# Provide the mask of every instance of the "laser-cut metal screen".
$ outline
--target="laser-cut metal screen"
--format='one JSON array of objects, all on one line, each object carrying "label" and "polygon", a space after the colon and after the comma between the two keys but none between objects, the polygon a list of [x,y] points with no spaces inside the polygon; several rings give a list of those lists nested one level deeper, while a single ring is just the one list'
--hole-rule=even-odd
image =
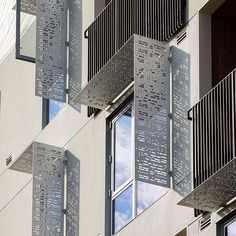
[{"label": "laser-cut metal screen", "polygon": [[12,165],[9,168],[9,169],[26,173],[31,174],[32,174],[32,168],[33,150],[33,143],[28,147],[27,147],[25,151],[18,157],[16,161],[14,161]]},{"label": "laser-cut metal screen", "polygon": [[21,11],[28,14],[36,15],[36,0],[21,0]]},{"label": "laser-cut metal screen", "polygon": [[192,186],[191,164],[190,145],[190,122],[187,117],[188,111],[190,108],[190,55],[183,51],[173,46],[171,49],[171,55],[172,61],[171,65],[172,77],[172,137],[172,154],[173,186],[174,190],[183,196],[185,196],[191,192]]},{"label": "laser-cut metal screen", "polygon": [[103,68],[76,96],[73,101],[73,103],[78,104],[82,104],[94,107],[99,109],[103,109],[107,108],[109,104],[111,104],[114,99],[122,92],[133,82],[133,63],[134,57],[133,55],[134,51],[133,47],[134,43],[134,39],[132,37],[120,50]]},{"label": "laser-cut metal screen", "polygon": [[76,104],[74,104],[72,100],[79,91],[81,89],[82,77],[82,22],[82,0],[70,0],[68,1],[69,7],[69,91],[68,102],[79,111],[80,111],[80,105]]},{"label": "laser-cut metal screen", "polygon": [[67,193],[66,214],[66,235],[69,236],[78,236],[79,234],[79,212],[80,206],[79,208],[80,192],[80,163],[78,159],[71,153],[67,151]]},{"label": "laser-cut metal screen", "polygon": [[37,14],[36,23],[36,70],[35,93],[38,96],[59,101],[62,102],[66,102],[66,95],[65,91],[66,87],[66,66],[67,62],[66,58],[67,52],[66,42],[67,36],[67,9],[66,0],[36,0],[36,16]]},{"label": "laser-cut metal screen", "polygon": [[[90,81],[130,38],[134,33],[160,41],[166,41],[172,37],[185,23],[186,5],[186,0],[112,0],[95,20],[88,29],[88,57],[89,61],[88,66],[88,81]],[[87,111],[90,117],[96,110],[91,108]]]},{"label": "laser-cut metal screen", "polygon": [[226,205],[227,202],[233,199],[236,195],[236,188],[235,190],[236,182],[236,158],[235,158],[227,164],[221,169],[201,184],[195,189],[186,197],[177,204],[181,205],[194,208],[206,211],[213,212],[218,210],[222,206]]},{"label": "laser-cut metal screen", "polygon": [[32,236],[44,235],[63,236],[64,212],[63,214],[64,204],[64,149],[40,143],[34,143],[33,152],[33,201],[32,224]]},{"label": "laser-cut metal screen", "polygon": [[169,64],[168,60],[169,52],[169,47],[167,44],[140,36],[135,36],[134,51],[134,96],[135,118],[135,170],[136,180],[149,183],[167,187],[170,187],[170,178],[169,174],[170,168],[169,142],[170,136],[169,132],[170,128],[170,122],[168,117],[169,109]]}]

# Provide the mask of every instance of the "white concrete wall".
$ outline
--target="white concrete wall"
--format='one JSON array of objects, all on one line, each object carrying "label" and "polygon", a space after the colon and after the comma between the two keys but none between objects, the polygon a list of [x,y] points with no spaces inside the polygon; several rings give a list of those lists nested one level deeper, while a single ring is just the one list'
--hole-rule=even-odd
[{"label": "white concrete wall", "polygon": [[[19,236],[31,236],[32,214],[32,188],[31,175],[9,170],[5,167],[5,160],[11,153],[14,161],[20,154],[35,138],[39,133],[41,138],[45,143],[49,143],[61,146],[65,145],[85,124],[88,120],[86,107],[82,107],[82,112],[79,113],[67,105],[63,109],[53,121],[41,132],[42,122],[42,99],[34,95],[35,64],[22,61],[15,60],[15,49],[13,49],[0,65],[0,90],[1,94],[0,115],[0,235]],[[83,31],[86,30],[93,20],[93,1],[83,1]],[[82,63],[83,69],[83,84],[87,83],[87,39],[82,38],[83,48],[83,59]],[[22,41],[23,45],[27,45],[27,41],[30,37],[25,40],[23,35]],[[28,53],[29,47],[25,47],[24,52]],[[30,33],[27,30],[25,37]]]},{"label": "white concrete wall", "polygon": [[21,193],[20,191],[31,178],[30,175],[8,170],[5,164],[5,160],[11,153],[14,160],[40,131],[42,124],[42,99],[34,95],[34,85],[35,69],[34,64],[21,61],[15,59],[15,51],[13,50],[0,65],[0,81],[1,101],[0,124],[0,235],[23,235],[31,235],[31,189],[28,185]]}]

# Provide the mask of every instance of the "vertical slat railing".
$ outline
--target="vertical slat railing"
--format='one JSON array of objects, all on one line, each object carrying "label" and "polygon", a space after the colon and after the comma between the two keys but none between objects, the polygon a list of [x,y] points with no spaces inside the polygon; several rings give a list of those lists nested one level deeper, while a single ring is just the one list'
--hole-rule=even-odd
[{"label": "vertical slat railing", "polygon": [[[161,41],[166,41],[175,33],[179,30],[184,23],[185,8],[183,2],[187,0],[112,0],[90,26],[88,29],[88,79],[89,82],[98,72],[116,53],[129,39],[133,34],[137,34]],[[88,116],[92,115],[98,109],[90,108],[88,110]]]},{"label": "vertical slat railing", "polygon": [[[193,170],[194,188],[197,187],[232,160],[235,156],[236,132],[235,128],[236,106],[236,99],[235,95],[236,91],[235,83],[236,77],[236,72],[234,70],[216,86],[192,108],[193,132]],[[195,217],[202,213],[202,211],[195,209]]]},{"label": "vertical slat railing", "polygon": [[235,98],[235,69],[205,96],[192,108],[193,126],[193,149],[194,183],[194,188],[198,187],[203,182],[223,167],[235,157],[235,122],[236,112],[235,107],[236,103]]}]

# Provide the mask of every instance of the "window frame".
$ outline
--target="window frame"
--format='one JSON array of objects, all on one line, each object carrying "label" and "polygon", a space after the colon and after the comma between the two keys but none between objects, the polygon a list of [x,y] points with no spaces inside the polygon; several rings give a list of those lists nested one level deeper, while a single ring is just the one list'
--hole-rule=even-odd
[{"label": "window frame", "polygon": [[[114,126],[115,128],[114,122],[118,120],[132,105],[134,110],[134,95],[133,93],[127,97],[125,101],[118,106],[106,119],[106,156],[105,179],[105,236],[111,236],[116,234],[125,227],[137,217],[150,207],[156,202],[164,196],[168,191],[167,189],[149,205],[143,209],[139,213],[138,208],[138,187],[139,181],[135,180],[135,155],[134,138],[133,139],[133,145],[130,147],[133,149],[132,154],[131,173],[131,177],[118,187],[115,192],[113,192],[114,180],[114,164],[115,160],[114,151],[113,141],[114,137]],[[115,199],[127,190],[132,185],[132,217],[129,222],[120,228],[114,233],[113,212],[113,204]],[[135,134],[134,129],[134,122],[132,122],[133,127],[132,129],[133,133],[132,136],[136,135]]]},{"label": "window frame", "polygon": [[113,227],[112,222],[112,193],[111,187],[112,185],[112,181],[111,177],[113,173],[112,172],[112,161],[113,163],[112,156],[112,148],[111,150],[112,144],[112,120],[121,113],[122,109],[123,111],[132,101],[133,103],[134,93],[133,93],[128,96],[124,102],[123,102],[107,117],[106,122],[106,151],[105,182],[105,236],[109,236],[113,235],[112,228]]},{"label": "window frame", "polygon": [[15,55],[16,59],[22,60],[25,61],[32,63],[35,63],[35,58],[24,55],[21,54],[20,49],[21,34],[20,30],[21,26],[21,0],[17,0],[16,3],[16,40]]},{"label": "window frame", "polygon": [[44,129],[49,123],[49,99],[43,98],[42,99],[42,129]]},{"label": "window frame", "polygon": [[235,221],[236,221],[236,208],[235,210],[223,218],[218,222],[217,223],[217,236],[227,236],[226,233],[226,227]]},{"label": "window frame", "polygon": [[[137,215],[137,182],[135,181],[134,160],[134,116],[132,116],[131,127],[131,172],[130,176],[126,181],[116,188],[115,187],[115,136],[116,132],[115,125],[118,120],[125,114],[125,112],[132,108],[132,112],[133,114],[134,105],[134,101],[132,98],[128,103],[123,106],[123,109],[120,110],[118,114],[116,114],[110,122],[112,123],[112,129],[110,130],[111,134],[111,147],[110,145],[112,160],[111,167],[111,185],[110,183],[111,192],[111,235],[115,234],[114,221],[114,211],[113,207],[115,200],[116,199],[123,193],[131,187],[132,191],[132,217],[130,221],[132,221]],[[117,231],[117,232],[127,225],[128,224],[126,224]]]}]

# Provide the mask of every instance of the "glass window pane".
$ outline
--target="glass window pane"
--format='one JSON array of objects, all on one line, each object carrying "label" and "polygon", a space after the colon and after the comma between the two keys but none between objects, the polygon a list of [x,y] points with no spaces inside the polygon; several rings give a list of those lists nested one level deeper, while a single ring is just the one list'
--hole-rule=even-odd
[{"label": "glass window pane", "polygon": [[55,118],[55,117],[62,108],[63,108],[64,104],[65,103],[57,102],[59,101],[49,100],[49,121],[50,121]]},{"label": "glass window pane", "polygon": [[114,181],[115,189],[116,189],[126,182],[131,176],[131,164],[132,158],[131,154],[132,138],[132,108],[129,108],[115,123],[115,164],[114,169],[115,167]]},{"label": "glass window pane", "polygon": [[167,191],[167,189],[163,187],[158,186],[140,182],[137,182],[137,214],[139,214],[142,212],[156,201],[164,195]]},{"label": "glass window pane", "polygon": [[17,18],[17,21],[19,21],[19,35],[17,35],[17,40],[19,40],[19,45],[16,45],[20,48],[19,49],[17,48],[20,57],[24,57],[30,61],[33,61],[35,58],[36,38],[36,5],[35,7],[36,2],[35,1],[25,0],[21,0],[19,1],[20,5],[20,13],[18,13],[20,18]]},{"label": "glass window pane", "polygon": [[225,236],[236,236],[236,221],[233,222],[227,226],[227,235]]},{"label": "glass window pane", "polygon": [[115,233],[123,227],[132,220],[132,187],[129,187],[122,193],[113,201],[113,233]]}]

